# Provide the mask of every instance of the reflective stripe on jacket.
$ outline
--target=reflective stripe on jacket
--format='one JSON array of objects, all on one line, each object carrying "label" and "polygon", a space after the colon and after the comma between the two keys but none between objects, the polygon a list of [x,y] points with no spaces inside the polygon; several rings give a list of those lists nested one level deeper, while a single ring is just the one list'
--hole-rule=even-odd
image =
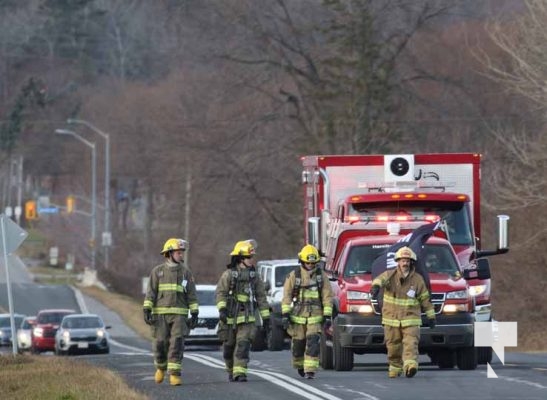
[{"label": "reflective stripe on jacket", "polygon": [[[291,322],[298,324],[303,324],[322,323],[324,316],[332,316],[332,303],[333,293],[327,276],[321,269],[315,268],[310,271],[301,266],[300,269],[301,282],[298,297],[293,305],[293,290],[296,285],[296,272],[292,271],[287,277],[284,284],[284,292],[282,302],[282,314],[291,313]],[[319,294],[317,273],[321,274],[321,292]]]},{"label": "reflective stripe on jacket", "polygon": [[[256,322],[255,312],[258,311],[263,320],[270,317],[269,305],[267,301],[265,288],[262,281],[255,271],[245,267],[239,264],[235,270],[229,269],[223,272],[217,284],[216,295],[216,304],[218,309],[226,308],[228,313],[227,324],[228,325]],[[232,280],[234,278],[233,293],[230,292]]]},{"label": "reflective stripe on jacket", "polygon": [[178,314],[187,316],[189,311],[198,311],[198,304],[195,283],[192,273],[188,267],[168,261],[155,267],[150,274],[147,290],[142,308],[151,309],[153,314]]},{"label": "reflective stripe on jacket", "polygon": [[427,318],[431,319],[435,317],[434,308],[430,301],[430,296],[422,276],[412,268],[408,276],[404,278],[397,267],[396,271],[390,270],[386,271],[373,280],[372,285],[377,285],[384,288],[382,314],[382,324],[396,327],[421,326],[421,309],[425,311]]}]

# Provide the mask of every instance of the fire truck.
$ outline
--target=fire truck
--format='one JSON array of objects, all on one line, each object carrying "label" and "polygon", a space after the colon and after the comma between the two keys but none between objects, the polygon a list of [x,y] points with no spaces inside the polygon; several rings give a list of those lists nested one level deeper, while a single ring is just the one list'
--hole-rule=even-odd
[{"label": "fire truck", "polygon": [[[447,273],[434,273],[431,281],[432,299],[435,304],[438,322],[436,329],[430,333],[423,330],[419,349],[442,368],[450,368],[457,364],[462,369],[476,368],[475,358],[480,363],[490,362],[492,356],[491,348],[473,348],[473,321],[491,321],[492,313],[490,301],[491,287],[488,256],[506,253],[508,249],[508,216],[498,215],[498,242],[496,250],[483,250],[481,245],[480,194],[480,169],[481,155],[474,153],[439,153],[435,154],[350,155],[319,155],[302,157],[304,194],[305,242],[317,246],[324,258],[326,271],[336,294],[334,307],[336,315],[334,321],[332,338],[325,337],[322,343],[321,365],[326,369],[350,370],[353,366],[353,355],[385,351],[379,307],[368,297],[372,279],[370,265],[354,276],[349,273],[350,253],[360,247],[375,249],[365,259],[369,262],[399,238],[425,223],[441,221],[441,228],[426,246],[441,246],[445,254],[445,263],[450,264],[450,252],[454,255],[457,270]],[[454,296],[462,297],[467,306],[453,307]],[[462,330],[443,329],[457,320]]]}]

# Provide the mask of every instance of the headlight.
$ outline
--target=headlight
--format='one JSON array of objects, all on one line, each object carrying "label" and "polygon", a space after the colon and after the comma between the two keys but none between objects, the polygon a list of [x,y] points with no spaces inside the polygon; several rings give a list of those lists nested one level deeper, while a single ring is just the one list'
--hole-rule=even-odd
[{"label": "headlight", "polygon": [[445,304],[443,308],[443,313],[447,313],[464,312],[468,312],[468,305],[467,303],[465,304]]},{"label": "headlight", "polygon": [[350,300],[369,300],[370,298],[370,294],[368,293],[356,291],[348,291],[347,294],[347,299]]},{"label": "headlight", "polygon": [[365,304],[359,305],[355,304],[353,305],[349,305],[348,309],[350,313],[351,312],[356,312],[364,314],[373,314],[374,310],[370,304]]},{"label": "headlight", "polygon": [[447,293],[446,298],[449,299],[466,299],[468,296],[468,291],[466,290],[462,290],[460,291],[456,291]]},{"label": "headlight", "polygon": [[98,330],[97,331],[97,336],[101,338],[105,336],[105,331],[101,329],[100,329]]},{"label": "headlight", "polygon": [[66,340],[70,340],[70,332],[68,330],[64,330],[62,333],[62,337]]},{"label": "headlight", "polygon": [[469,286],[469,294],[472,296],[478,296],[482,294],[486,291],[487,285],[478,285],[474,286]]},{"label": "headlight", "polygon": [[43,329],[41,328],[34,328],[33,331],[34,336],[41,337],[43,334]]}]

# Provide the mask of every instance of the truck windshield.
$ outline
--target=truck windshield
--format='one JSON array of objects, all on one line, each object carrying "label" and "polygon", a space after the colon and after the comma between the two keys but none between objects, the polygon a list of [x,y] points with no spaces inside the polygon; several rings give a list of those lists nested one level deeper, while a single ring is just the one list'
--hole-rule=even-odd
[{"label": "truck windshield", "polygon": [[[348,256],[346,264],[344,268],[344,276],[352,276],[372,273],[372,265],[375,259],[387,250],[385,246],[373,245],[363,245],[352,247]],[[445,273],[451,275],[456,275],[460,271],[456,260],[448,245],[439,245],[425,244],[422,256],[424,265],[430,273]]]},{"label": "truck windshield", "polygon": [[348,216],[359,216],[361,220],[379,220],[387,216],[402,217],[407,217],[410,219],[421,220],[442,219],[446,224],[443,228],[450,243],[454,245],[473,245],[473,233],[469,210],[468,203],[464,202],[449,202],[405,201],[391,202],[350,203],[348,206]]}]

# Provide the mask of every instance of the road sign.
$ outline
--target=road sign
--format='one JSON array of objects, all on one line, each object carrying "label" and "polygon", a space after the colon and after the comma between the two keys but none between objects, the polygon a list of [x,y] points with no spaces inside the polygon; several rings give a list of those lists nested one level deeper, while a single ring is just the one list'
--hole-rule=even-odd
[{"label": "road sign", "polygon": [[0,217],[0,222],[3,228],[1,234],[5,235],[5,238],[0,238],[0,252],[12,253],[14,251],[18,248],[28,235],[28,233],[24,230],[11,219],[2,214]]},{"label": "road sign", "polygon": [[42,208],[38,208],[38,214],[50,214],[57,213],[59,212],[59,208],[57,207],[40,207]]}]

